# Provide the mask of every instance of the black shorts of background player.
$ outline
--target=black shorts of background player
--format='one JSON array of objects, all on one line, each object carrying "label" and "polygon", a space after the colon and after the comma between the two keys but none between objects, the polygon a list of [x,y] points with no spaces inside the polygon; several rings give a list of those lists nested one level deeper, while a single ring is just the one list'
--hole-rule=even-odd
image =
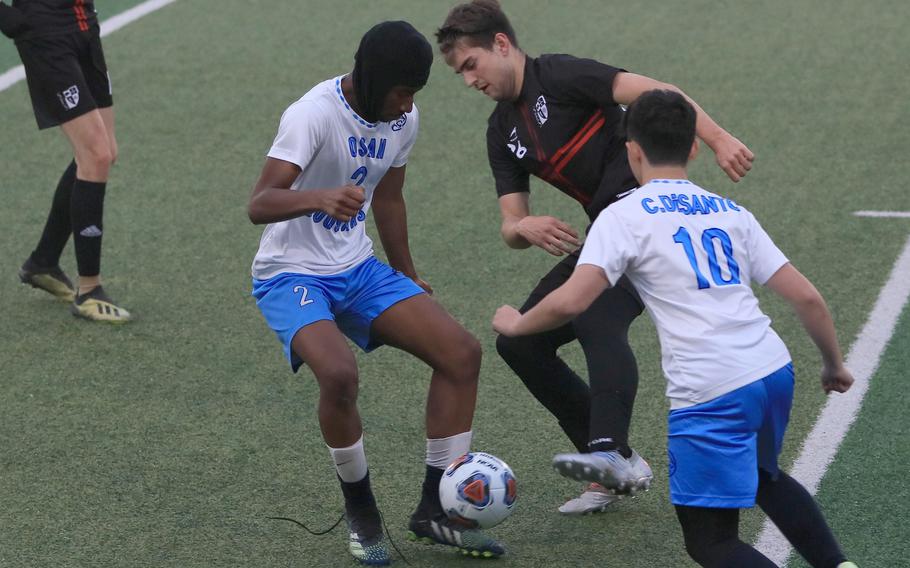
[{"label": "black shorts of background player", "polygon": [[[592,222],[601,210],[637,185],[628,163],[622,124],[623,108],[647,90],[679,88],[595,61],[564,55],[527,56],[519,47],[513,28],[496,0],[476,0],[453,8],[436,35],[446,62],[466,83],[499,103],[488,120],[487,141],[489,161],[495,180],[502,221],[501,236],[511,248],[540,247],[552,255],[564,257],[538,284],[519,311],[525,312],[569,278],[578,259],[579,233],[566,223],[551,216],[530,214],[529,175],[533,174],[579,202]],[[498,352],[536,398],[557,418],[558,422],[579,452],[606,452],[634,483],[624,485],[638,491],[648,485],[652,476],[649,465],[628,447],[628,434],[638,381],[637,364],[627,339],[628,328],[643,308],[636,291],[624,278],[571,323],[552,331],[525,337],[496,339]],[[697,114],[697,134],[715,153],[718,163],[733,181],[738,181],[751,167],[753,155],[745,145],[717,125],[694,101]],[[590,387],[557,355],[557,348],[578,339],[586,357]],[[603,490],[594,486],[559,510],[565,513],[584,513],[603,509],[610,499],[591,494]]]},{"label": "black shorts of background player", "polygon": [[[0,31],[14,40],[25,70],[31,100],[39,129],[46,129],[59,126],[71,145],[74,157],[59,181],[44,229],[36,247],[18,272],[21,281],[71,303],[71,311],[74,315],[95,321],[121,323],[130,320],[130,313],[113,302],[101,287],[100,268],[104,197],[109,171],[117,156],[111,86],[102,48],[97,17],[92,2],[83,0],[13,0],[12,6],[0,3]],[[59,259],[71,233],[73,237],[79,278],[77,291],[59,266]]]}]

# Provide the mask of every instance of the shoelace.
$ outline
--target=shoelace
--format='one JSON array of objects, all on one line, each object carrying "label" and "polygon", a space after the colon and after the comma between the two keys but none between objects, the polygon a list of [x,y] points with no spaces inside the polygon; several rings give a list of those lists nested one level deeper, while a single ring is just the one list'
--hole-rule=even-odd
[{"label": "shoelace", "polygon": [[[345,518],[344,512],[335,523],[330,527],[322,531],[314,531],[302,523],[293,518],[285,517],[266,517],[267,519],[289,521],[301,527],[313,536],[322,536],[328,534],[340,525]],[[389,541],[389,542],[408,567],[412,565],[401,551],[391,536],[390,532],[385,521],[384,516],[381,511],[377,509],[379,513],[382,526]]]}]

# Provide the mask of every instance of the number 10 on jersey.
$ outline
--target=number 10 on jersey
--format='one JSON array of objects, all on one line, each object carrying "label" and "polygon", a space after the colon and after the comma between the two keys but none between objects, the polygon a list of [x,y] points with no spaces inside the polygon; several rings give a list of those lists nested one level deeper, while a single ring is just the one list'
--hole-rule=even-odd
[{"label": "number 10 on jersey", "polygon": [[[709,228],[702,232],[701,245],[707,256],[710,272],[715,285],[720,286],[736,284],[740,284],[740,276],[739,267],[734,257],[731,239],[726,232],[718,228]],[[680,227],[673,237],[675,243],[682,244],[696,278],[698,289],[705,289],[710,288],[710,284],[699,268],[691,236],[685,227]],[[715,247],[715,239],[720,242],[726,261],[729,278],[725,278],[719,264]]]}]

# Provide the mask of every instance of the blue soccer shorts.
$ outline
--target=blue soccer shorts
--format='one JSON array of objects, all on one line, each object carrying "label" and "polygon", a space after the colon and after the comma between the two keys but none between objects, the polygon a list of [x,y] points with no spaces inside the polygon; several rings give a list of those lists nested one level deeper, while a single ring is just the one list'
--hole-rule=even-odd
[{"label": "blue soccer shorts", "polygon": [[293,337],[301,328],[321,320],[334,321],[343,334],[365,351],[370,351],[380,346],[380,342],[371,340],[370,329],[373,320],[394,304],[424,292],[414,281],[374,257],[370,257],[347,271],[331,275],[309,275],[293,273],[282,273],[266,280],[253,279],[253,295],[262,314],[283,345],[285,353],[295,373],[304,361],[290,348]]},{"label": "blue soccer shorts", "polygon": [[670,411],[668,422],[668,452],[671,502],[675,505],[715,508],[743,508],[755,506],[759,467],[776,479],[779,473],[777,461],[789,419],[793,396],[794,374],[791,362],[770,375],[705,403]]}]

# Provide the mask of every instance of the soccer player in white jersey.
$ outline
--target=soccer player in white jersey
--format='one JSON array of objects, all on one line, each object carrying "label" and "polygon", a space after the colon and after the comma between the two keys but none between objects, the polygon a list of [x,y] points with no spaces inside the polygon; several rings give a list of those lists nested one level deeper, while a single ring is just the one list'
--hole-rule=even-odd
[{"label": "soccer player in white jersey", "polygon": [[[345,336],[367,352],[385,343],[415,355],[432,368],[426,411],[426,474],[420,503],[409,521],[410,539],[452,545],[473,556],[500,556],[504,548],[480,531],[456,525],[443,512],[437,492],[445,466],[469,450],[481,355],[479,342],[428,296],[432,288],[418,276],[409,252],[403,185],[408,157],[417,136],[419,119],[413,96],[427,82],[433,53],[426,39],[407,22],[383,22],[365,33],[356,54],[353,72],[319,83],[284,112],[277,134],[248,204],[250,220],[266,226],[252,267],[253,293],[264,318],[280,339],[294,372],[305,362],[313,372],[319,385],[318,418],[341,484],[350,533],[349,552],[363,564],[386,565],[390,560],[369,478],[357,405],[358,370]],[[364,224],[368,214],[373,215],[389,265],[376,259]]]},{"label": "soccer player in white jersey", "polygon": [[[576,316],[625,273],[639,292],[658,331],[670,405],[668,432],[670,495],[683,531],[687,553],[702,566],[770,567],[776,564],[738,538],[739,509],[758,504],[812,567],[850,567],[812,496],[796,481],[778,468],[777,462],[792,403],[794,374],[790,354],[759,307],[750,282],[766,285],[790,303],[823,356],[822,387],[826,393],[847,391],[854,379],[844,366],[831,316],[820,293],[790,264],[749,211],[732,201],[711,193],[687,181],[687,164],[697,152],[694,109],[679,93],[657,90],[642,95],[629,108],[626,115],[629,163],[641,187],[607,208],[596,218],[571,279],[523,315],[509,305],[499,308],[492,323],[497,332],[510,336],[539,332],[562,324]],[[556,455],[554,466],[565,475],[619,489],[635,485],[628,466],[604,453]]]}]

